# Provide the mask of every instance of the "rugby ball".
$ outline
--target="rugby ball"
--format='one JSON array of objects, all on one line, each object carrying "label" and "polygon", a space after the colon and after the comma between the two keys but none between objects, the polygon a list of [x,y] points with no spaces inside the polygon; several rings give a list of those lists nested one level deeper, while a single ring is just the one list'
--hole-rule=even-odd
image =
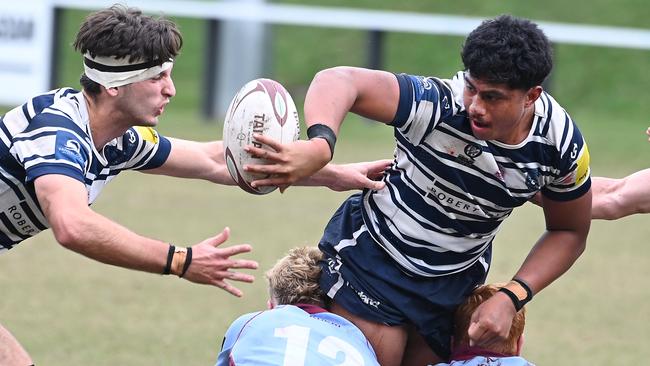
[{"label": "rugby ball", "polygon": [[282,85],[276,81],[269,79],[255,79],[245,84],[233,98],[226,113],[223,129],[223,139],[225,160],[229,173],[238,186],[247,192],[254,194],[267,194],[278,188],[270,186],[253,188],[250,184],[252,181],[267,178],[267,175],[245,172],[243,168],[246,165],[269,164],[266,160],[255,158],[244,150],[246,146],[251,145],[271,151],[274,149],[255,140],[252,134],[258,134],[270,137],[282,143],[288,143],[298,139],[300,131],[298,113],[290,95]]}]

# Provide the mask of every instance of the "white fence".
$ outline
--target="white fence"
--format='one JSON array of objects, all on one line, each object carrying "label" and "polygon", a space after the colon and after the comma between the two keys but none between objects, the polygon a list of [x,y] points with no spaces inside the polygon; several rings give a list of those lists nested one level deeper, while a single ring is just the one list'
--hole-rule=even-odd
[{"label": "white fence", "polygon": [[[481,22],[483,18],[449,15],[427,14],[408,12],[292,5],[214,1],[146,0],[129,0],[127,4],[149,12],[161,12],[169,15],[207,19],[251,21],[278,24],[330,27],[398,32],[406,32],[430,34],[466,35]],[[642,49],[650,49],[650,30],[641,29],[587,25],[568,24],[548,22],[537,22],[552,42],[587,45]],[[90,10],[109,6],[116,1],[88,0],[51,0],[55,6]]]},{"label": "white fence", "polygon": [[[427,14],[407,12],[275,4],[264,3],[264,0],[207,1],[173,0],[25,0],[41,2],[52,8],[67,8],[87,10],[91,11],[109,6],[120,1],[130,6],[137,7],[148,13],[160,13],[171,16],[196,18],[225,23],[276,24],[329,27],[367,30],[373,34],[385,32],[407,32],[411,33],[464,36],[477,26],[484,18],[449,15]],[[592,25],[584,25],[543,22],[537,22],[552,42],[582,45],[650,50],[650,30]],[[242,65],[222,59],[217,60],[217,56],[208,54],[209,60],[208,65],[214,69],[207,71],[204,106],[204,113],[209,117],[220,117],[231,97],[245,81],[261,76],[253,71],[242,72]],[[237,54],[238,49],[216,50],[206,49],[207,54],[211,52],[221,55]],[[222,46],[231,44],[237,47],[238,42],[218,42]],[[6,85],[2,79],[2,70],[0,70],[0,84]],[[212,27],[212,32],[217,33],[217,27]],[[211,34],[212,39],[216,39],[217,35]],[[381,37],[377,37],[378,43],[381,43]],[[47,81],[51,79],[50,75],[46,75]],[[4,102],[0,95],[0,105]],[[49,49],[49,44],[45,48]]]}]

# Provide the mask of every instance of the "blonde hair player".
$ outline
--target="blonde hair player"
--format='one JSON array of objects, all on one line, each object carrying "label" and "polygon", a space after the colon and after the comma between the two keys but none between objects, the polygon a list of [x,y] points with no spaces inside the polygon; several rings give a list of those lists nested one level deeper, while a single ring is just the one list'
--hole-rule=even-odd
[{"label": "blonde hair player", "polygon": [[348,365],[353,366],[379,366],[374,351],[361,331],[349,321],[324,309],[324,295],[318,284],[321,272],[319,263],[322,259],[322,254],[315,246],[291,249],[286,257],[281,259],[266,274],[269,284],[269,310],[246,314],[234,321],[227,331],[216,365],[225,366],[301,365],[320,366]]}]

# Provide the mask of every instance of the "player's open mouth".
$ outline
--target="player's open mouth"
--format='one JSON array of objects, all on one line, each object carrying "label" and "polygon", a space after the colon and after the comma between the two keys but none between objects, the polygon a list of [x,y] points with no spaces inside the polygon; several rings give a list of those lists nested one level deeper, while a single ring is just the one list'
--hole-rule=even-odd
[{"label": "player's open mouth", "polygon": [[471,119],[471,123],[475,126],[473,127],[482,128],[488,128],[489,126],[489,124],[485,123],[475,119]]}]

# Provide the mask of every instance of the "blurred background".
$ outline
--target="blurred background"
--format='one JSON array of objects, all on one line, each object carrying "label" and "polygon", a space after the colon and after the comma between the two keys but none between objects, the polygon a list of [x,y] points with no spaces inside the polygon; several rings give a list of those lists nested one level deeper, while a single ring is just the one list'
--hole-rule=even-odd
[{"label": "blurred background", "polygon": [[[336,193],[323,188],[293,188],[263,196],[252,196],[235,187],[223,187],[203,182],[125,173],[105,190],[93,209],[142,234],[183,245],[196,243],[230,225],[233,232],[228,244],[251,243],[255,251],[247,256],[261,262],[254,285],[240,285],[246,295],[239,300],[218,289],[190,284],[175,278],[133,272],[96,263],[60,247],[48,231],[0,255],[0,322],[13,332],[40,365],[213,365],[226,327],[240,314],[264,308],[267,294],[263,273],[292,246],[316,244],[329,217],[349,193]],[[524,356],[538,365],[588,365],[643,364],[650,354],[644,345],[650,342],[650,293],[647,280],[650,276],[649,217],[639,215],[613,222],[593,221],[587,250],[568,273],[536,297],[529,307]],[[555,66],[547,87],[579,125],[592,153],[592,175],[619,177],[647,167],[650,147],[644,132],[649,123],[650,50],[555,42]],[[310,22],[308,12],[305,21],[268,25],[261,48],[244,41],[229,51],[260,58],[262,75],[280,81],[291,93],[300,111],[310,78],[321,69],[339,65],[372,66],[396,72],[449,77],[462,67],[459,55],[464,36],[392,31],[373,33],[354,25],[367,19],[352,20],[350,28],[297,25]],[[398,14],[429,14],[484,18],[507,13],[541,22],[632,28],[650,31],[648,4],[641,0],[573,2],[548,0],[542,4],[512,0],[493,2],[473,0],[443,1],[421,0],[297,0],[266,2],[272,5],[293,5],[394,12]],[[163,115],[158,131],[166,135],[203,141],[221,139],[221,121],[214,105],[206,105],[205,92],[218,93],[219,83],[209,66],[225,55],[217,46],[211,56],[209,44],[214,44],[224,23],[168,13],[180,25],[185,44],[172,72],[178,93]],[[513,275],[544,228],[540,209],[528,204],[514,212],[496,239],[490,281],[505,281]],[[341,132],[334,161],[338,163],[390,158],[394,149],[391,129],[350,115]],[[81,0],[78,6],[57,9],[52,84],[78,88],[83,63],[71,46],[78,27],[95,3]],[[164,2],[137,2],[149,8],[159,6],[152,14],[165,14]],[[206,78],[215,78],[212,92],[206,87]],[[1,87],[8,91],[17,86],[9,83]],[[0,106],[3,112],[14,106]]]}]

